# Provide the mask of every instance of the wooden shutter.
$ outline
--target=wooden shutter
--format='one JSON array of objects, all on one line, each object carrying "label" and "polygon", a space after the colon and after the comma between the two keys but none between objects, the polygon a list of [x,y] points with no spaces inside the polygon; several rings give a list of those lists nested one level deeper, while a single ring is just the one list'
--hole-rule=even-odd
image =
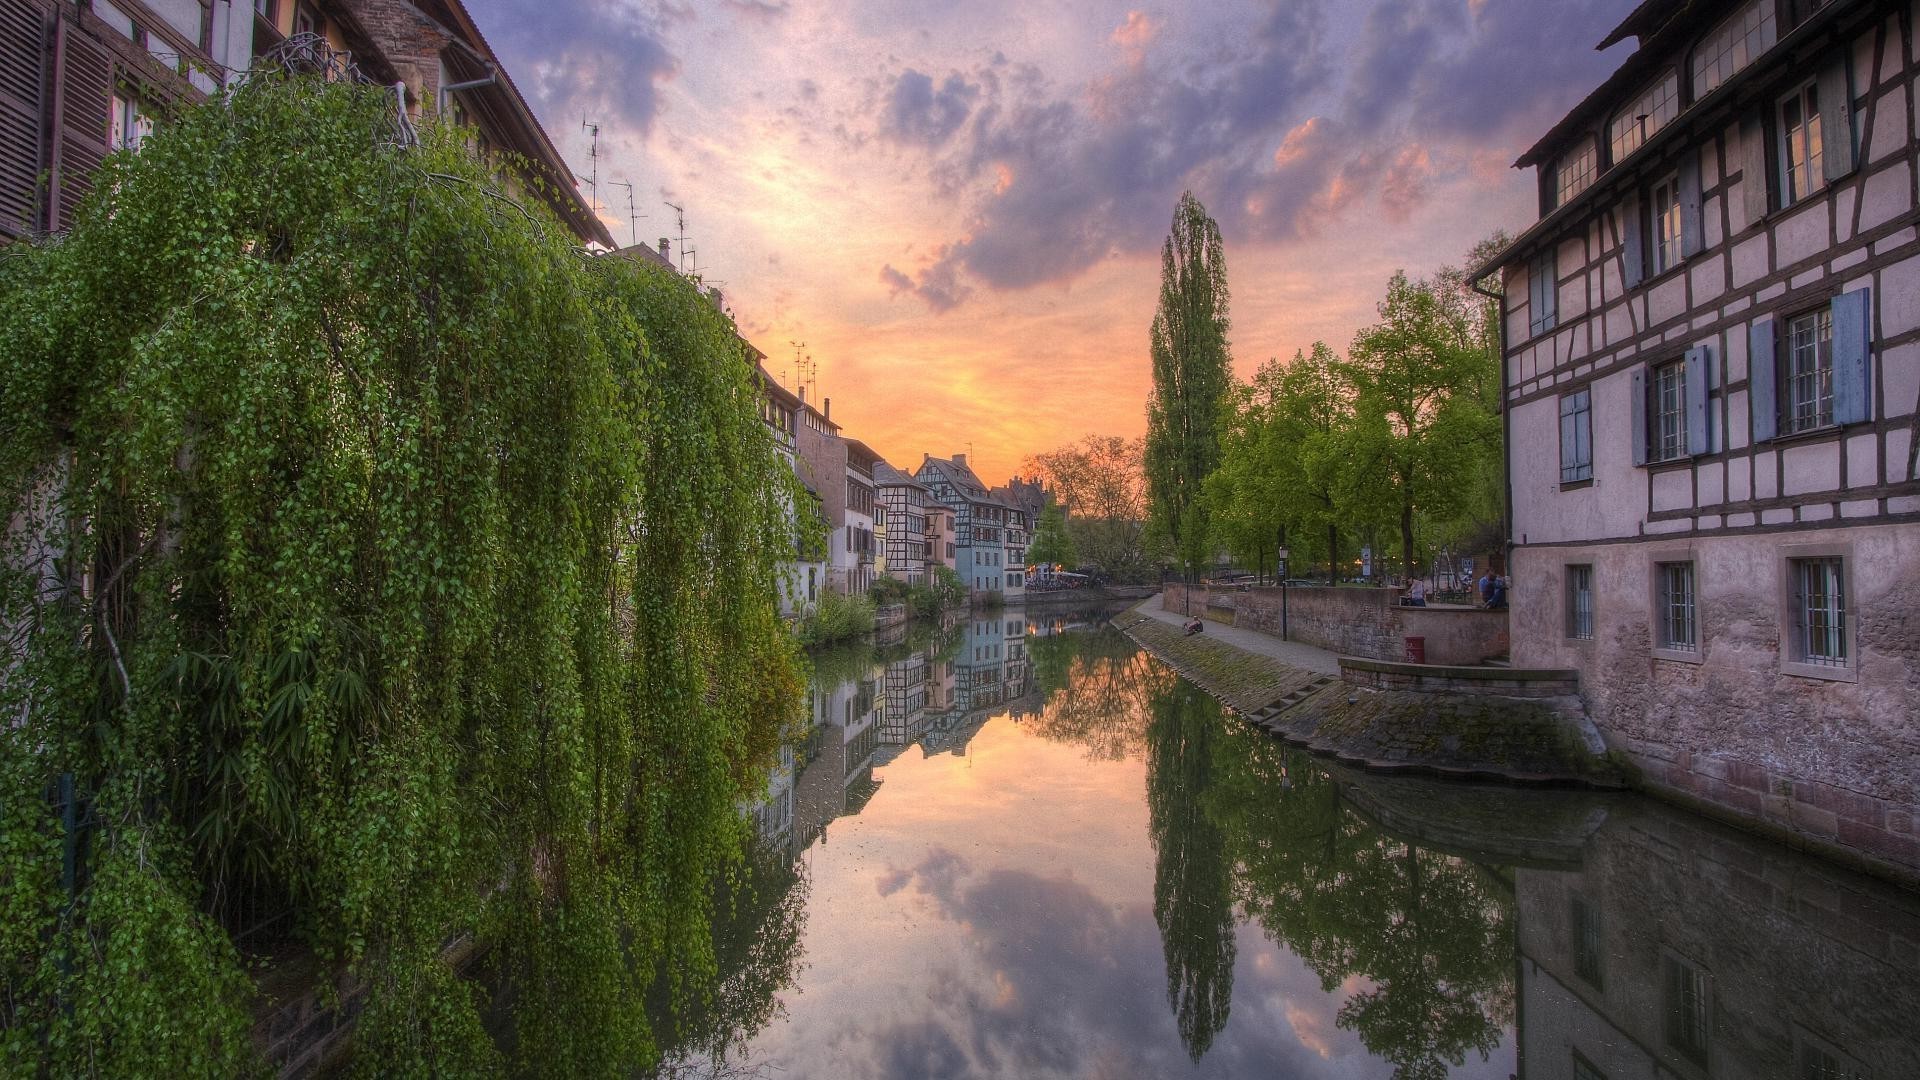
[{"label": "wooden shutter", "polygon": [[69,227],[79,203],[91,189],[91,177],[108,150],[113,69],[109,54],[64,16],[55,25],[55,114],[52,129],[53,153],[51,167],[49,229]]},{"label": "wooden shutter", "polygon": [[1643,225],[1638,197],[1629,197],[1619,205],[1618,216],[1623,245],[1623,287],[1630,289],[1638,285],[1644,278]]},{"label": "wooden shutter", "polygon": [[1744,202],[1749,226],[1758,225],[1770,210],[1768,193],[1770,155],[1763,113],[1757,109],[1743,118],[1740,125],[1742,149]]},{"label": "wooden shutter", "polygon": [[1630,399],[1629,405],[1631,418],[1633,453],[1633,465],[1644,466],[1648,460],[1647,388],[1648,368],[1642,365],[1631,372]]},{"label": "wooden shutter", "polygon": [[1871,291],[1864,288],[1835,297],[1831,304],[1832,327],[1833,397],[1833,419],[1836,424],[1858,423],[1872,419],[1871,322]]},{"label": "wooden shutter", "polygon": [[1749,327],[1748,371],[1751,443],[1757,444],[1771,440],[1776,436],[1778,420],[1776,343],[1774,319],[1755,320]]},{"label": "wooden shutter", "polygon": [[1692,257],[1704,249],[1704,239],[1702,205],[1703,200],[1700,167],[1700,156],[1698,150],[1685,154],[1680,165],[1678,179],[1682,258]]},{"label": "wooden shutter", "polygon": [[1710,354],[1706,347],[1694,347],[1685,354],[1684,380],[1686,399],[1686,450],[1689,455],[1702,455],[1710,452],[1710,412],[1709,408]]},{"label": "wooden shutter", "polygon": [[1560,451],[1561,483],[1569,482],[1573,475],[1572,471],[1578,463],[1578,437],[1575,425],[1576,421],[1574,408],[1576,395],[1569,394],[1560,398]]},{"label": "wooden shutter", "polygon": [[1816,80],[1820,111],[1824,177],[1829,183],[1852,173],[1855,165],[1852,97],[1845,55],[1837,56],[1822,68]]},{"label": "wooden shutter", "polygon": [[38,224],[35,208],[43,154],[41,132],[46,23],[46,12],[35,0],[0,0],[0,239],[16,238],[30,231]]}]

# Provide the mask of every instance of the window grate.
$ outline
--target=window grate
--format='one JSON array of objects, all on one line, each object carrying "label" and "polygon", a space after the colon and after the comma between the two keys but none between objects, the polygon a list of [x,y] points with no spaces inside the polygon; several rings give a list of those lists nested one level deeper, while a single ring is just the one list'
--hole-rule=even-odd
[{"label": "window grate", "polygon": [[1680,361],[1659,366],[1654,372],[1651,426],[1653,433],[1652,459],[1656,461],[1672,460],[1686,455],[1686,434],[1685,365]]},{"label": "window grate", "polygon": [[1846,618],[1842,559],[1794,560],[1798,630],[1799,662],[1843,668],[1847,663]]},{"label": "window grate", "polygon": [[1567,570],[1568,610],[1567,635],[1574,639],[1590,639],[1594,636],[1593,617],[1592,566],[1569,566]]},{"label": "window grate", "polygon": [[1693,563],[1658,564],[1659,596],[1660,648],[1691,651],[1697,647],[1697,630],[1694,570]]},{"label": "window grate", "polygon": [[1792,318],[1788,323],[1785,427],[1790,433],[1830,426],[1833,422],[1832,314],[1830,308],[1823,308]]}]

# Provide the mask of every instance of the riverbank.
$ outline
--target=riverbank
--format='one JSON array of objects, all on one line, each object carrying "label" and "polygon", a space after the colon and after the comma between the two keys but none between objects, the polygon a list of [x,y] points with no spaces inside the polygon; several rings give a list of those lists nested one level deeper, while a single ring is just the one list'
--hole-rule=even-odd
[{"label": "riverbank", "polygon": [[1337,660],[1327,651],[1276,639],[1236,641],[1254,632],[1209,626],[1207,633],[1189,636],[1180,627],[1180,616],[1161,611],[1151,598],[1114,618],[1114,624],[1140,645],[1251,722],[1308,751],[1367,771],[1544,786],[1553,785],[1616,789],[1626,786],[1627,775],[1604,750],[1576,699],[1381,690],[1347,684],[1339,679]]}]

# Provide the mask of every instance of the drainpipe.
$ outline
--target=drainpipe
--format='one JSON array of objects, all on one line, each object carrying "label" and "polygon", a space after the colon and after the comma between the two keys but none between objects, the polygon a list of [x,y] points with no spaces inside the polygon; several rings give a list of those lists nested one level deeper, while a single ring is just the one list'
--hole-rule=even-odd
[{"label": "drainpipe", "polygon": [[490,61],[484,61],[488,74],[481,78],[447,85],[440,88],[438,107],[443,110],[449,95],[458,91],[468,90],[498,84],[498,66]]},{"label": "drainpipe", "polygon": [[1511,574],[1511,553],[1513,524],[1513,490],[1510,464],[1512,447],[1511,440],[1511,414],[1509,406],[1508,371],[1506,365],[1508,349],[1508,332],[1503,292],[1490,291],[1482,287],[1480,281],[1476,280],[1469,284],[1474,292],[1496,301],[1500,343],[1499,356],[1499,405],[1502,418],[1503,454],[1502,466],[1504,497],[1503,511],[1506,518],[1506,551],[1502,552],[1506,571]]}]

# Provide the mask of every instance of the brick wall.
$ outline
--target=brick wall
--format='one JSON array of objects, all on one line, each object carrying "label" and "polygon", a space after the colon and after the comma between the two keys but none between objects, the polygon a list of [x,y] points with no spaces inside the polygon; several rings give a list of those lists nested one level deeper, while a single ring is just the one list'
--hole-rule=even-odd
[{"label": "brick wall", "polygon": [[[1467,609],[1401,607],[1395,589],[1302,587],[1285,589],[1285,637],[1344,655],[1391,661],[1403,660],[1407,635],[1424,636],[1428,663],[1464,665],[1478,664],[1507,651],[1506,613]],[[1283,617],[1282,590],[1274,587],[1214,591],[1194,586],[1191,610],[1236,626],[1282,637]],[[1172,611],[1186,611],[1185,585],[1169,584],[1164,591],[1163,608]]]}]

